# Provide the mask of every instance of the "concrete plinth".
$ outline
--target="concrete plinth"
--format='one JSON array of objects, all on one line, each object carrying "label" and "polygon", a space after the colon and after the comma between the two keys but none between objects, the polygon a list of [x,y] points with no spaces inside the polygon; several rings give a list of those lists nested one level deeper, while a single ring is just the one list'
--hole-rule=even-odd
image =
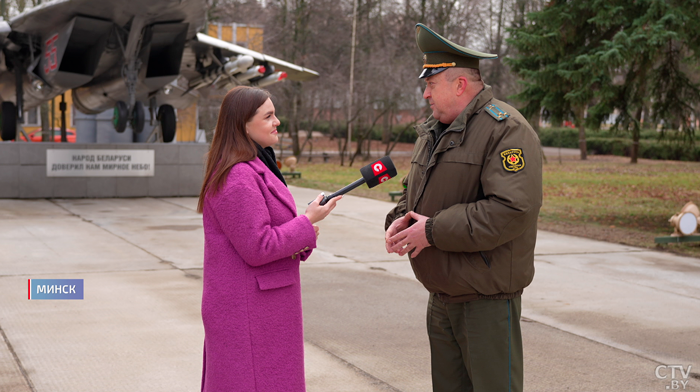
[{"label": "concrete plinth", "polygon": [[[197,143],[124,143],[120,144],[80,143],[16,143],[5,142],[0,144],[0,198],[51,198],[142,197],[199,196],[205,168],[204,161],[209,145]],[[155,174],[150,177],[47,177],[47,153],[49,149],[92,150],[154,150]]]}]

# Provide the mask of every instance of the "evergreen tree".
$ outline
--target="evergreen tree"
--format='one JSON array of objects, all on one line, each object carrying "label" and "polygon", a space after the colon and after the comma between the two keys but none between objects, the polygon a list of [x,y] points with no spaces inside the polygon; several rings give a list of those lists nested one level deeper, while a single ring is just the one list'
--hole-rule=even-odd
[{"label": "evergreen tree", "polygon": [[578,57],[587,53],[592,45],[596,45],[602,36],[609,35],[610,31],[599,31],[597,26],[588,22],[595,15],[588,2],[584,0],[564,1],[552,1],[540,11],[528,14],[529,22],[523,27],[511,30],[510,42],[521,56],[507,60],[511,67],[523,80],[524,89],[515,98],[527,103],[523,113],[529,118],[544,108],[544,114],[556,124],[573,116],[575,122],[579,128],[579,145],[582,159],[586,159],[587,153],[585,138],[584,115],[586,107],[593,97],[594,86],[600,83],[605,74],[581,66],[577,61]]},{"label": "evergreen tree", "polygon": [[591,4],[598,10],[596,17],[590,21],[595,24],[615,27],[617,32],[612,39],[603,41],[587,55],[582,57],[581,62],[603,68],[614,83],[599,85],[598,102],[590,109],[591,121],[599,123],[616,109],[619,113],[614,124],[615,128],[630,131],[632,138],[631,163],[637,162],[643,113],[650,113],[644,120],[662,121],[672,129],[680,129],[689,134],[691,142],[694,129],[689,120],[694,111],[694,104],[700,102],[700,90],[697,83],[693,83],[687,72],[693,68],[697,69],[700,56],[700,25],[691,17],[700,15],[700,1],[660,0],[609,0],[603,1],[597,0]]},{"label": "evergreen tree", "polygon": [[516,97],[526,102],[525,115],[544,108],[556,122],[572,114],[579,126],[581,154],[582,159],[586,158],[584,120],[584,111],[590,106],[586,124],[596,128],[617,109],[616,128],[630,131],[633,139],[632,162],[637,162],[639,136],[643,110],[648,109],[654,119],[678,125],[692,133],[688,119],[694,103],[700,101],[700,92],[686,72],[689,67],[696,67],[700,49],[700,25],[692,21],[690,15],[700,15],[700,2],[673,0],[616,0],[574,1],[556,0],[549,3],[542,11],[528,14],[530,24],[512,32],[511,42],[522,56],[509,60],[513,68],[524,80],[524,90]]}]

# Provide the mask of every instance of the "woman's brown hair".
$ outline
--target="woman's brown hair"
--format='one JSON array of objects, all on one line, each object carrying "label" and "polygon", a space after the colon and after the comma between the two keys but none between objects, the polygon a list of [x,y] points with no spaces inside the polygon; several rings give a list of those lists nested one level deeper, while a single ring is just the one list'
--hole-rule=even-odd
[{"label": "woman's brown hair", "polygon": [[263,105],[270,97],[269,92],[258,88],[243,86],[238,86],[228,92],[222,102],[214,135],[207,158],[205,178],[201,189],[197,210],[200,214],[203,210],[205,196],[210,193],[214,194],[222,188],[231,169],[236,163],[253,160],[257,155],[257,150],[253,141],[246,132],[246,124],[255,114],[259,107]]}]

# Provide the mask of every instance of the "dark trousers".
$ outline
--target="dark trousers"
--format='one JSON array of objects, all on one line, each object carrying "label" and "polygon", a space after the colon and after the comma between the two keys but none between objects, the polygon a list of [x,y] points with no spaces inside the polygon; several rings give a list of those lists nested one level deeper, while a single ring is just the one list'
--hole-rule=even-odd
[{"label": "dark trousers", "polygon": [[433,392],[521,392],[523,388],[523,360],[522,341],[520,325],[521,301],[520,296],[510,300],[479,300],[462,303],[443,303],[436,294],[431,293],[427,314],[427,326],[431,351],[431,364],[433,387]]}]

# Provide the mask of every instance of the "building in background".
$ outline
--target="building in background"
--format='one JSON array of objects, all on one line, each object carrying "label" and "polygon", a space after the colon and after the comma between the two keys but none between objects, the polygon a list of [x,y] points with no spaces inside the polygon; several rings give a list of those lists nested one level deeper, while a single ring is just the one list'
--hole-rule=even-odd
[{"label": "building in background", "polygon": [[[24,112],[23,121],[21,124],[27,133],[28,133],[41,128],[42,122],[41,124],[40,106],[36,107]],[[61,130],[61,115],[60,108],[61,96],[58,96],[48,102],[49,110],[48,122],[49,120],[49,129]],[[72,103],[72,98],[70,93],[64,93],[65,101],[67,105],[66,116],[66,129],[74,128],[74,124],[73,120],[74,116],[73,110],[75,110]]]}]

